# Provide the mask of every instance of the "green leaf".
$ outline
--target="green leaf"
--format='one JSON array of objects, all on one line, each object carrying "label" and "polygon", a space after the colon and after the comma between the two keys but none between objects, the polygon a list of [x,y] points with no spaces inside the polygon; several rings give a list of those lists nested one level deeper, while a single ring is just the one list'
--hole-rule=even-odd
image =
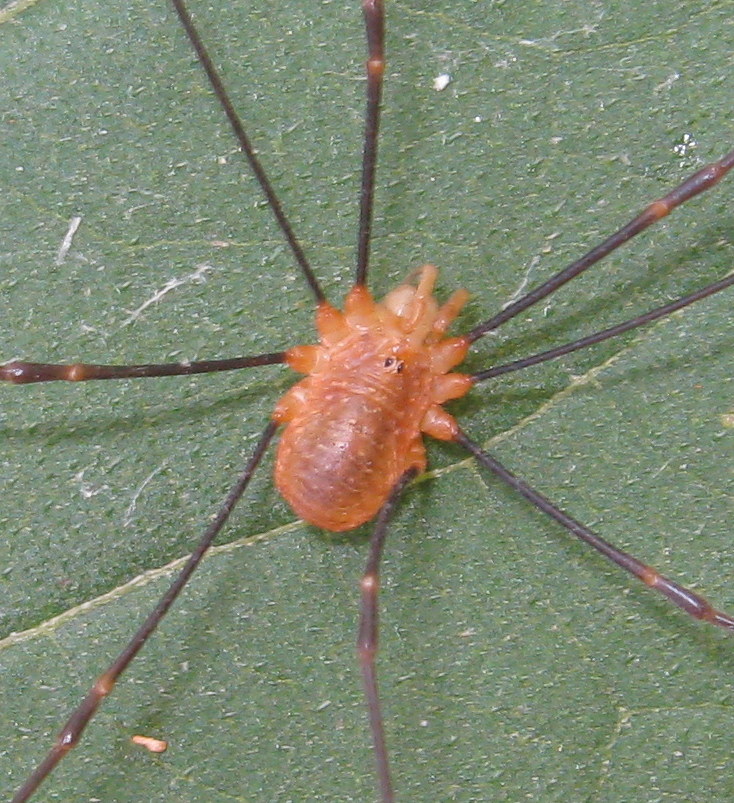
[{"label": "green leaf", "polygon": [[[734,792],[728,768],[734,723],[731,636],[692,621],[572,539],[448,445],[432,445],[432,471],[411,489],[390,532],[382,578],[380,680],[397,795],[400,800],[729,800]],[[312,339],[311,300],[166,2],[72,2],[17,4],[0,13],[3,358],[56,361],[141,362],[257,354]],[[426,260],[442,266],[441,294],[464,285],[474,296],[456,329],[468,329],[590,247],[692,171],[731,148],[732,3],[524,3],[397,0],[388,4],[388,65],[373,257],[373,286],[380,295]],[[0,543],[0,781],[4,800],[43,755],[63,720],[171,581],[170,563],[189,551],[251,451],[275,401],[292,380],[283,370],[270,369],[198,378],[2,388],[3,504]],[[376,797],[369,737],[353,648],[368,528],[339,539],[299,524],[272,488],[268,465],[236,513],[219,547],[37,799],[82,801],[370,800]],[[730,542],[732,468],[731,292],[635,334],[480,388],[451,407],[466,430],[518,473],[606,538],[732,609]],[[362,122],[364,40],[358,1],[194,4],[202,31],[330,297],[342,298],[352,274]],[[726,274],[733,264],[730,179],[481,344],[468,361],[473,370],[528,354],[618,322]],[[135,732],[167,739],[170,751],[157,757],[129,744]],[[63,259],[56,256],[74,216],[82,223]],[[452,77],[443,92],[432,85],[442,72]]]}]

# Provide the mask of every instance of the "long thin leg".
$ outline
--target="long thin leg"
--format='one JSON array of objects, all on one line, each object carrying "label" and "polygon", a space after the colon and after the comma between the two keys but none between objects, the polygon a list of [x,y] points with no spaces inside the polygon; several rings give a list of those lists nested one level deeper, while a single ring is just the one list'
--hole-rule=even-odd
[{"label": "long thin leg", "polygon": [[195,27],[183,0],[171,0],[181,22],[219,102],[226,115],[242,151],[245,155],[256,178],[295,258],[317,302],[325,302],[325,296],[285,213],[281,203],[245,131],[241,120],[234,108],[222,80],[207,51]]},{"label": "long thin leg", "polygon": [[730,630],[734,630],[734,617],[716,609],[702,596],[666,577],[653,568],[643,563],[628,553],[611,544],[553,504],[550,500],[507,469],[493,457],[471,440],[459,429],[453,439],[468,451],[484,466],[517,491],[544,513],[555,520],[571,533],[597,550],[611,561],[666,597],[674,604],[693,617]]},{"label": "long thin leg", "polygon": [[378,648],[378,618],[379,568],[388,526],[396,505],[405,487],[417,474],[417,469],[411,468],[404,473],[392,489],[390,495],[378,514],[370,545],[370,553],[364,574],[361,580],[361,613],[357,641],[357,652],[362,674],[366,701],[368,709],[378,776],[383,803],[391,803],[394,799],[376,676],[375,660]]},{"label": "long thin leg", "polygon": [[501,312],[474,328],[466,337],[472,343],[555,291],[631,239],[645,229],[667,215],[677,207],[696,195],[713,187],[734,167],[734,149],[721,159],[704,167],[687,178],[670,192],[647,206],[641,213],[595,248],[548,280],[505,308]]},{"label": "long thin leg", "polygon": [[285,362],[286,356],[285,351],[254,356],[217,360],[156,364],[124,365],[107,365],[78,363],[72,364],[51,364],[14,361],[0,366],[0,381],[6,381],[16,384],[23,384],[56,381],[69,381],[74,382],[92,380],[155,377],[196,374],[218,372],[272,364],[281,364]]},{"label": "long thin leg", "polygon": [[497,376],[526,368],[590,346],[667,316],[676,311],[734,285],[734,273],[723,279],[708,285],[695,292],[609,328],[537,354],[475,373],[471,377],[477,383]]},{"label": "long thin leg", "polygon": [[368,44],[368,59],[366,64],[367,80],[367,105],[365,119],[362,175],[360,197],[360,214],[358,236],[357,261],[355,284],[366,285],[369,257],[373,212],[374,191],[379,131],[381,98],[385,65],[384,56],[384,6],[382,0],[363,0],[362,4]]},{"label": "long thin leg", "polygon": [[[15,361],[0,366],[0,380],[20,384],[61,380],[74,381],[166,376],[216,372],[285,362],[285,353],[279,352],[249,357],[194,362],[114,366],[81,364],[63,365]],[[237,139],[296,260],[318,303],[326,300],[322,290],[265,171],[260,162],[217,70],[195,27],[183,0],[171,0],[175,10]]]},{"label": "long thin leg", "polygon": [[215,518],[206,529],[196,548],[179,574],[148,617],[122,651],[103,674],[99,676],[83,700],[64,725],[50,751],[24,783],[13,798],[11,803],[25,803],[66,754],[78,744],[82,734],[106,696],[110,694],[119,678],[157,627],[192,575],[244,492],[276,431],[277,425],[271,421],[265,429],[246,467],[221,505]]}]

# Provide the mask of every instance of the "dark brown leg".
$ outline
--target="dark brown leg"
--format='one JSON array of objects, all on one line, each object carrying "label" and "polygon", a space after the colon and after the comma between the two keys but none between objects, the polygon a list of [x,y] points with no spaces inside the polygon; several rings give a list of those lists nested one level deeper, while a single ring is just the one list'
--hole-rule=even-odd
[{"label": "dark brown leg", "polygon": [[417,474],[417,469],[411,468],[403,474],[394,487],[388,499],[381,509],[376,522],[370,545],[370,552],[366,568],[360,584],[361,590],[361,613],[357,641],[357,652],[362,674],[369,717],[381,794],[382,803],[390,803],[394,800],[382,717],[377,684],[375,661],[378,648],[378,617],[379,568],[389,521],[396,505],[405,487]]},{"label": "dark brown leg", "polygon": [[216,516],[204,533],[198,545],[177,577],[151,613],[119,655],[103,674],[99,676],[86,696],[64,725],[50,751],[13,797],[11,803],[25,803],[33,794],[66,754],[78,744],[83,732],[106,696],[110,694],[119,678],[155,630],[190,578],[243,494],[275,433],[277,424],[270,422],[264,431],[245,469],[221,505]]},{"label": "dark brown leg", "polygon": [[660,307],[604,330],[540,353],[473,374],[472,379],[477,383],[497,376],[526,368],[590,346],[667,316],[676,311],[734,285],[734,273],[722,279],[710,284],[699,290]]},{"label": "dark brown leg", "polygon": [[690,176],[666,195],[650,204],[636,217],[588,253],[524,296],[506,307],[499,313],[473,329],[467,336],[470,342],[475,341],[490,331],[494,330],[521,312],[554,292],[563,285],[577,276],[644,230],[667,215],[677,207],[696,195],[713,187],[734,167],[734,149],[721,159],[703,168]]},{"label": "dark brown leg", "polygon": [[127,365],[69,364],[51,364],[15,361],[0,366],[0,380],[18,384],[23,384],[56,381],[69,381],[73,382],[94,380],[172,376],[218,372],[272,364],[281,364],[285,362],[285,351],[254,356],[218,360],[156,364]]},{"label": "dark brown leg", "polygon": [[326,301],[325,296],[304,252],[283,209],[280,201],[256,154],[255,150],[246,133],[240,118],[233,106],[222,80],[211,59],[195,27],[183,0],[171,0],[171,1],[220,104],[225,113],[242,151],[245,155],[282,232],[317,302]]},{"label": "dark brown leg", "polygon": [[666,577],[654,569],[606,541],[591,530],[564,512],[543,495],[512,473],[459,430],[454,440],[466,449],[484,466],[517,491],[544,513],[555,520],[571,533],[594,548],[614,563],[666,597],[674,604],[693,617],[730,630],[734,630],[734,617],[716,609],[702,596]]},{"label": "dark brown leg", "polygon": [[373,212],[373,202],[380,118],[380,107],[385,64],[384,57],[384,6],[382,0],[363,0],[362,4],[368,44],[368,59],[366,64],[367,80],[367,109],[366,107],[362,174],[360,198],[360,215],[358,235],[357,263],[355,284],[364,285],[367,279]]}]

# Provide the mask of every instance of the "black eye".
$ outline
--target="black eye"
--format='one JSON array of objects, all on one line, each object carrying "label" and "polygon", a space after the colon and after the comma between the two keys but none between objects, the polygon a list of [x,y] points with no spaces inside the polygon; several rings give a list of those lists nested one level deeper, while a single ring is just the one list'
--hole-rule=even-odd
[{"label": "black eye", "polygon": [[391,369],[393,373],[402,373],[404,366],[404,362],[393,357],[387,357],[384,362],[384,368]]}]

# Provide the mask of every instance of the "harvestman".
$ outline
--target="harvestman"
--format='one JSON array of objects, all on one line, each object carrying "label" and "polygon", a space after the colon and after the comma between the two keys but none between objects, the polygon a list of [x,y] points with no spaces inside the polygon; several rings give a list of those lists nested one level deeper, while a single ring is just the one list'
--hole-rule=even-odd
[{"label": "harvestman", "polygon": [[[468,375],[451,372],[474,342],[547,296],[695,195],[711,188],[734,166],[734,151],[696,172],[589,253],[464,335],[447,339],[445,332],[467,297],[461,290],[440,306],[432,296],[437,270],[428,265],[376,305],[366,287],[383,71],[384,13],[381,0],[363,1],[368,43],[366,116],[356,278],[342,314],[328,303],[262,168],[181,0],[172,1],[257,179],[316,300],[320,346],[296,346],[287,351],[240,358],[189,363],[115,366],[42,364],[16,361],[0,366],[0,379],[19,384],[60,380],[73,381],[195,374],[283,363],[308,376],[281,400],[244,472],[233,487],[186,566],[123,652],[99,679],[65,725],[50,752],[16,794],[15,802],[27,801],[60,760],[76,744],[99,705],[169,609],[240,498],[280,424],[286,424],[276,463],[276,484],[297,512],[309,521],[334,530],[351,529],[376,516],[367,567],[361,583],[362,598],[357,650],[364,683],[382,801],[394,800],[377,687],[374,661],[378,646],[377,605],[380,560],[390,517],[405,487],[426,466],[420,433],[456,442],[473,455],[480,464],[569,531],[692,616],[734,631],[734,617],[713,608],[706,600],[600,538],[500,464],[472,440],[440,405],[465,394],[475,384],[576,351],[659,319],[734,284],[732,275],[669,303],[607,329],[535,355]],[[318,416],[310,413],[323,400]]]}]

